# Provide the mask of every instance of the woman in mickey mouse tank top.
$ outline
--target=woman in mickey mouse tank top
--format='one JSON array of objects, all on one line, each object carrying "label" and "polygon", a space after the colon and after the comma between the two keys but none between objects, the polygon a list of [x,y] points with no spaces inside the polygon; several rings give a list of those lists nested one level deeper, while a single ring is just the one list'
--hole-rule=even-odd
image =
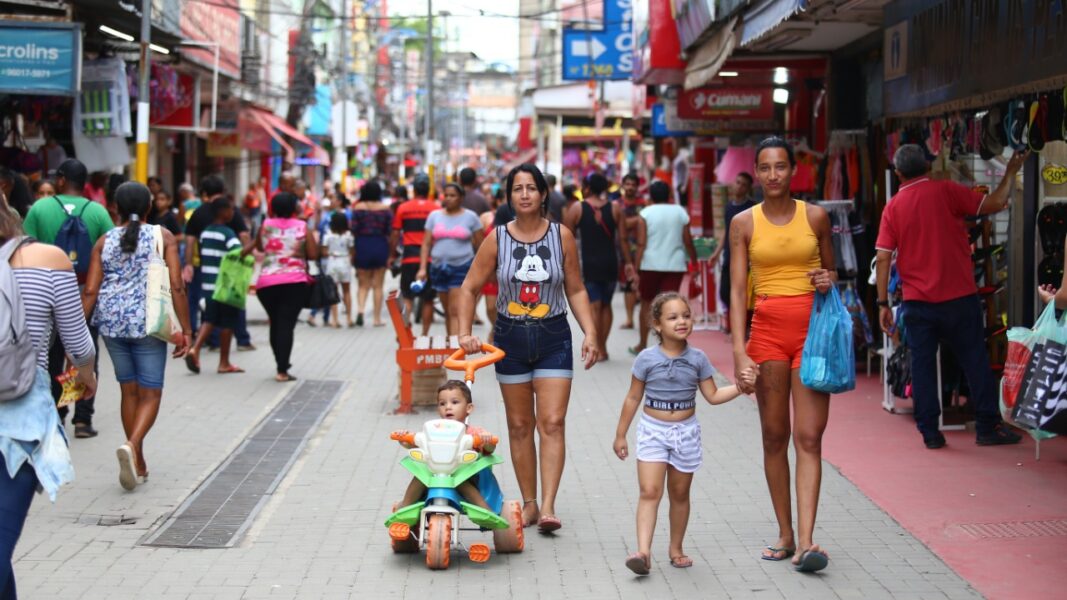
[{"label": "woman in mickey mouse tank top", "polygon": [[[494,342],[507,356],[495,365],[507,416],[512,461],[524,502],[523,513],[525,525],[537,524],[542,532],[556,531],[562,525],[555,513],[555,502],[565,460],[564,423],[569,400],[573,367],[572,335],[567,318],[568,303],[584,333],[580,356],[587,370],[598,360],[597,337],[588,296],[581,278],[576,241],[570,231],[546,220],[548,186],[538,167],[526,163],[510,171],[505,186],[507,201],[515,214],[513,222],[496,227],[481,246],[466,277],[458,300],[460,344],[470,354],[481,352],[481,340],[471,333],[477,294],[495,273],[499,286]],[[537,501],[538,463],[541,467],[541,505]],[[540,459],[534,441],[535,428],[539,433]]]}]

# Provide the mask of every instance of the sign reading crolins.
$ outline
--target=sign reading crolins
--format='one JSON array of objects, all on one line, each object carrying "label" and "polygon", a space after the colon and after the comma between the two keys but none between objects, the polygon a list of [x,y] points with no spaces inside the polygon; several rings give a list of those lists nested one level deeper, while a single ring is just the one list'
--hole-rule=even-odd
[{"label": "sign reading crolins", "polygon": [[722,130],[764,130],[774,127],[774,108],[771,88],[710,88],[706,87],[680,92],[677,104],[677,113],[679,118],[711,122],[722,122]]},{"label": "sign reading crolins", "polygon": [[0,92],[45,95],[75,95],[80,87],[80,77],[82,41],[82,25],[78,23],[43,23],[0,21]]}]

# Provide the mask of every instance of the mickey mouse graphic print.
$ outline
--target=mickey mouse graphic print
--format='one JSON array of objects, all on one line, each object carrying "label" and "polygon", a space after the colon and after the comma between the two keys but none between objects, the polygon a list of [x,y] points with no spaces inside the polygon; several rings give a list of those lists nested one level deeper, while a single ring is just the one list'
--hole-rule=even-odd
[{"label": "mickey mouse graphic print", "polygon": [[567,311],[567,301],[564,284],[563,253],[559,223],[550,223],[545,235],[538,241],[528,244],[519,241],[512,237],[505,224],[497,227],[497,280],[499,284],[499,293],[497,299],[497,309],[499,314],[508,318],[521,320],[530,319],[542,319],[565,315]]}]

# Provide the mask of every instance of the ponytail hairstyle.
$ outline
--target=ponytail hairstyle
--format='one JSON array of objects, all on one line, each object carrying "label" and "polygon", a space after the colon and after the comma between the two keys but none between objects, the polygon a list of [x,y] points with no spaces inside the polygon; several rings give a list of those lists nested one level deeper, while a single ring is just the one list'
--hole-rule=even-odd
[{"label": "ponytail hairstyle", "polygon": [[138,182],[127,182],[118,186],[115,192],[114,197],[118,213],[121,219],[126,222],[125,231],[120,241],[121,252],[128,254],[132,253],[137,249],[141,221],[147,214],[152,204],[151,192],[146,186]]}]

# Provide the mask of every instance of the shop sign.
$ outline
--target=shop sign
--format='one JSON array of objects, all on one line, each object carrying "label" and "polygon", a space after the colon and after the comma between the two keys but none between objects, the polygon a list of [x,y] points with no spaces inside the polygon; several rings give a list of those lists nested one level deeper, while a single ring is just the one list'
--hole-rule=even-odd
[{"label": "shop sign", "polygon": [[599,30],[572,28],[564,28],[562,39],[563,53],[562,80],[630,80],[633,70],[633,51],[632,0],[604,0],[603,28]]},{"label": "shop sign", "polygon": [[771,129],[774,121],[774,108],[771,88],[704,88],[681,91],[677,100],[678,116],[682,118],[720,123],[720,128],[727,130]]},{"label": "shop sign", "polygon": [[80,76],[82,41],[82,25],[78,23],[41,23],[0,21],[0,92],[45,95],[75,95],[80,87]]},{"label": "shop sign", "polygon": [[705,165],[701,163],[689,164],[689,181],[687,187],[689,197],[687,206],[690,218],[689,227],[692,237],[702,237],[705,233],[703,225],[704,221],[705,179]]},{"label": "shop sign", "polygon": [[682,48],[686,48],[693,44],[716,19],[716,0],[670,0],[673,5],[674,16],[680,42]]},{"label": "shop sign", "polygon": [[207,141],[206,156],[216,158],[240,158],[242,152],[241,135],[237,132],[209,132]]},{"label": "shop sign", "polygon": [[687,129],[673,128],[674,123],[668,121],[665,103],[657,103],[652,106],[651,127],[651,133],[653,137],[685,137],[693,135],[693,131]]},{"label": "shop sign", "polygon": [[1042,170],[1042,178],[1050,184],[1054,185],[1067,184],[1067,167],[1054,164],[1047,164]]},{"label": "shop sign", "polygon": [[1067,17],[1061,0],[897,0],[884,7],[884,44],[888,49],[884,93],[886,114],[891,115],[913,112],[943,104],[1064,75],[1067,62]]},{"label": "shop sign", "polygon": [[217,45],[219,50],[219,72],[239,81],[241,75],[240,14],[235,0],[218,0],[213,2],[187,1],[182,4],[180,24],[182,35],[187,40],[209,45],[204,47],[182,46],[182,55],[191,61],[209,70],[214,70],[215,56],[214,46]]},{"label": "shop sign", "polygon": [[184,73],[177,73],[177,82],[176,97],[173,102],[166,105],[166,110],[161,110],[162,104],[152,104],[150,124],[155,128],[186,129],[194,129],[199,123],[200,93],[199,78],[193,75]]}]

